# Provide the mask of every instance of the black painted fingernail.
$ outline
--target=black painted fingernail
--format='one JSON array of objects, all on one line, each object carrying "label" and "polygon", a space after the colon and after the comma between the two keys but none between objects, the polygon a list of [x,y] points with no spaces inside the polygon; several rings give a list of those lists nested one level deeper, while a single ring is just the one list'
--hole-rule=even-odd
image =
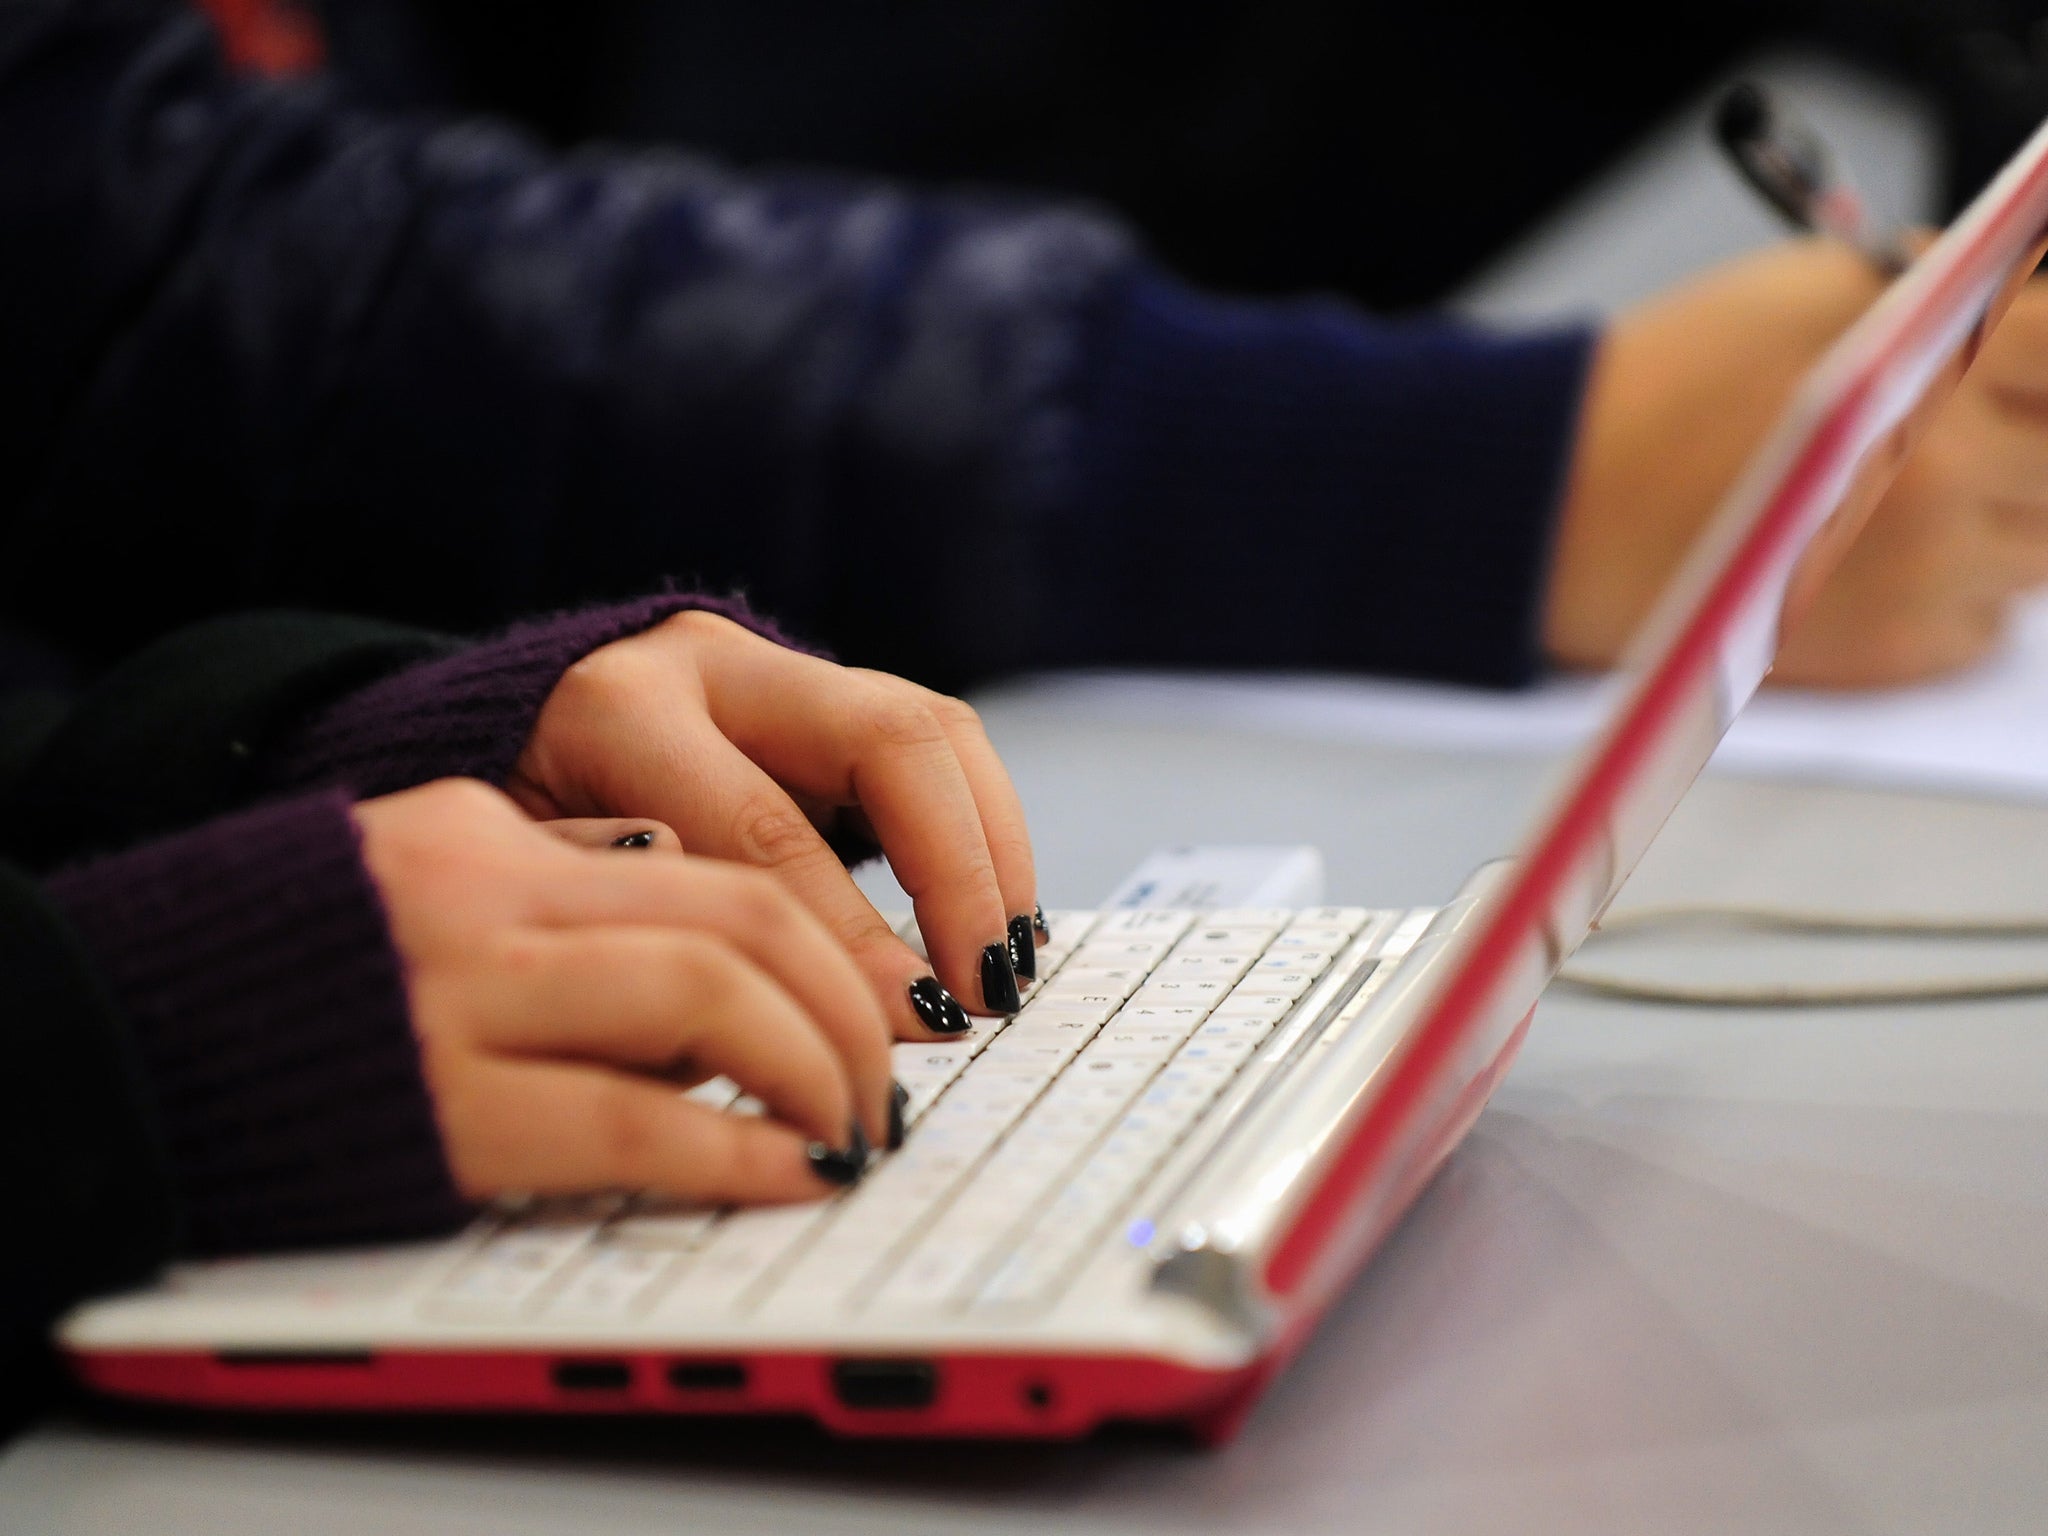
[{"label": "black painted fingernail", "polygon": [[1038,938],[1042,941],[1050,943],[1051,936],[1048,922],[1042,905],[1035,905],[1032,920],[1032,925]]},{"label": "black painted fingernail", "polygon": [[1026,979],[1035,979],[1037,974],[1036,947],[1031,928],[1031,921],[1028,916],[1020,915],[1010,919],[1007,930],[1009,956],[1015,973]]},{"label": "black painted fingernail", "polygon": [[835,1149],[822,1142],[814,1141],[807,1146],[807,1156],[815,1172],[827,1182],[842,1186],[850,1186],[857,1183],[865,1172],[869,1156],[869,1145],[865,1135],[857,1123],[852,1126],[844,1149]]},{"label": "black painted fingernail", "polygon": [[644,830],[622,835],[612,840],[610,846],[622,849],[645,849],[654,846],[656,835],[652,830]]},{"label": "black painted fingernail", "polygon": [[904,1117],[910,1095],[900,1082],[892,1081],[888,1131],[888,1150],[893,1151],[900,1149],[904,1142],[905,1130]]},{"label": "black painted fingernail", "polygon": [[984,1006],[1002,1014],[1013,1014],[1021,1008],[1021,1001],[1015,971],[1005,942],[988,945],[982,953],[980,972]]},{"label": "black painted fingernail", "polygon": [[970,1028],[971,1021],[960,1003],[933,977],[927,976],[911,984],[908,990],[911,1003],[924,1025],[935,1034],[949,1035],[962,1033]]}]

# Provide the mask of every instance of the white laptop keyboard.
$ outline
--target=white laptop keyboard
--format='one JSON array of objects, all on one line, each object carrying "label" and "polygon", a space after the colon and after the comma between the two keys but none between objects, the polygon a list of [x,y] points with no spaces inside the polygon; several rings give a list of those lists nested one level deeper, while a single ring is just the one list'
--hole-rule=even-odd
[{"label": "white laptop keyboard", "polygon": [[[440,1319],[586,1321],[689,1319],[789,1305],[845,1309],[1026,1308],[1048,1305],[1127,1212],[1143,1185],[1252,1062],[1270,1071],[1280,1052],[1259,1050],[1333,965],[1366,972],[1404,914],[1353,907],[1298,910],[1055,912],[1021,1011],[1009,1020],[982,1020],[958,1039],[894,1046],[894,1074],[908,1092],[905,1146],[877,1158],[859,1185],[822,1203],[731,1212],[671,1208],[626,1198],[552,1205],[503,1218],[421,1303]],[[690,1093],[735,1113],[760,1111],[720,1079]],[[1362,992],[1332,1022],[1340,1024],[1366,1001]]]}]

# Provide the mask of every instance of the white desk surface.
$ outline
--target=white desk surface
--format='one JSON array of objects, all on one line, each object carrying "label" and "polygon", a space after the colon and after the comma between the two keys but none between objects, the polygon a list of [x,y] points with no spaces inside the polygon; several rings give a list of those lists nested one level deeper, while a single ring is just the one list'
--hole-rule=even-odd
[{"label": "white desk surface", "polygon": [[[1518,1065],[1466,1144],[1228,1449],[1208,1454],[1155,1436],[1120,1435],[1069,1448],[840,1445],[801,1430],[668,1421],[259,1426],[60,1421],[31,1432],[0,1457],[0,1530],[54,1536],[112,1533],[536,1533],[1272,1531],[2040,1532],[2048,1505],[2048,1005],[2035,1001],[1785,1015],[1660,1010],[1552,997]],[[1512,837],[1544,771],[1529,759],[1452,759],[1357,745],[1316,750],[1246,735],[1062,721],[1020,695],[990,699],[988,718],[1033,810],[1050,902],[1084,903],[1155,845],[1181,840],[1318,842],[1327,850],[1335,899],[1433,901]],[[2048,912],[2048,808],[1709,779],[1690,798],[1630,892],[1956,909]]]}]

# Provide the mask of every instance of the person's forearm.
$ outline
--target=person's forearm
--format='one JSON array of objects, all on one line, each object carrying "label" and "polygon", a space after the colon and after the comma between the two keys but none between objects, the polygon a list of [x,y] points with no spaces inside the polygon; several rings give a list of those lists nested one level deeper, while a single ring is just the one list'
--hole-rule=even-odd
[{"label": "person's forearm", "polygon": [[388,793],[447,777],[468,777],[504,787],[547,699],[566,669],[601,646],[651,627],[670,615],[694,609],[717,612],[789,646],[790,641],[740,599],[709,594],[662,593],[524,621],[500,633],[394,671],[323,704],[281,735],[258,768],[258,782],[268,790],[293,790],[315,785],[343,787],[359,798]]},{"label": "person's forearm", "polygon": [[[27,265],[13,365],[37,378],[39,406],[0,430],[0,467],[31,490],[11,517],[8,597],[39,622],[110,654],[193,614],[273,602],[369,611],[457,630],[487,629],[527,611],[646,590],[658,578],[749,594],[792,627],[847,657],[949,687],[1048,661],[1329,665],[1509,680],[1528,674],[1554,500],[1575,407],[1584,338],[1522,344],[1372,324],[1355,310],[1202,300],[1145,264],[1119,226],[1090,212],[801,175],[739,175],[678,154],[548,154],[506,131],[349,112],[320,85],[255,85],[223,75],[196,23],[171,9],[22,0],[0,18],[0,176]],[[99,604],[89,631],[77,620],[86,583]]]},{"label": "person's forearm", "polygon": [[[260,85],[224,75],[198,22],[176,8],[23,2],[0,16],[0,169],[22,281],[9,287],[10,363],[36,386],[37,407],[0,428],[0,470],[30,491],[10,516],[7,597],[34,623],[107,657],[194,615],[259,604],[341,608],[467,631],[567,602],[647,590],[664,574],[706,588],[746,587],[769,610],[814,633],[879,605],[915,531],[957,519],[960,547],[1024,538],[1021,454],[1065,403],[1073,312],[1128,255],[1114,227],[1069,211],[908,197],[885,187],[794,176],[741,178],[679,155],[551,157],[508,131],[348,112],[322,85]],[[939,548],[902,576],[967,608],[1009,576]],[[75,611],[88,584],[99,606],[88,628]]]},{"label": "person's forearm", "polygon": [[281,801],[53,874],[44,887],[90,954],[134,1041],[150,1122],[159,1128],[182,1223],[181,1250],[216,1253],[301,1244],[388,1239],[448,1229],[465,1213],[446,1166],[410,1023],[404,986],[377,890],[362,863],[347,799],[331,792]]},{"label": "person's forearm", "polygon": [[1538,617],[1593,336],[1582,326],[1505,338],[1436,323],[1388,324],[1333,300],[1287,304],[1206,296],[1155,275],[1132,281],[1105,316],[1080,439],[1077,494],[1045,527],[1043,664],[1102,662],[1395,672],[1494,685],[1526,683],[1542,665]]},{"label": "person's forearm", "polygon": [[0,861],[0,976],[4,976],[6,1004],[0,1011],[0,1036],[10,1068],[0,1076],[0,1168],[8,1178],[18,1239],[0,1247],[0,1435],[32,1406],[49,1324],[62,1308],[95,1289],[137,1282],[176,1250],[180,1225],[162,1136],[151,1112],[145,1073],[112,995],[98,976],[90,951],[35,882],[15,867]]}]

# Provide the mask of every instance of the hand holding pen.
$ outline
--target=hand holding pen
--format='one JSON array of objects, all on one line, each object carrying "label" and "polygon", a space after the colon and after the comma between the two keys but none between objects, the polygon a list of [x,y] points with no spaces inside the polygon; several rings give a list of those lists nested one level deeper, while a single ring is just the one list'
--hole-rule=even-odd
[{"label": "hand holding pen", "polygon": [[1837,167],[1824,141],[1801,117],[1751,82],[1733,85],[1716,107],[1714,135],[1753,188],[1798,229],[1839,239],[1859,251],[1879,271],[1891,277],[1904,270],[1912,256],[1897,233],[1873,230],[1862,195]]},{"label": "hand holding pen", "polygon": [[[1819,136],[1755,87],[1740,87],[1719,105],[1714,132],[1752,186],[1798,228],[1832,238],[1778,242],[1704,271],[1610,317],[1585,396],[1572,476],[1559,524],[1542,632],[1549,656],[1569,666],[1611,666],[1786,400],[1827,346],[1871,305],[1923,235],[1909,228],[1873,229],[1862,200],[1835,169]],[[1787,635],[1773,677],[1778,683],[1838,688],[1915,682],[1987,656],[2003,641],[2014,599],[2048,583],[2048,280],[2022,292],[1878,505],[1809,612]]]}]

